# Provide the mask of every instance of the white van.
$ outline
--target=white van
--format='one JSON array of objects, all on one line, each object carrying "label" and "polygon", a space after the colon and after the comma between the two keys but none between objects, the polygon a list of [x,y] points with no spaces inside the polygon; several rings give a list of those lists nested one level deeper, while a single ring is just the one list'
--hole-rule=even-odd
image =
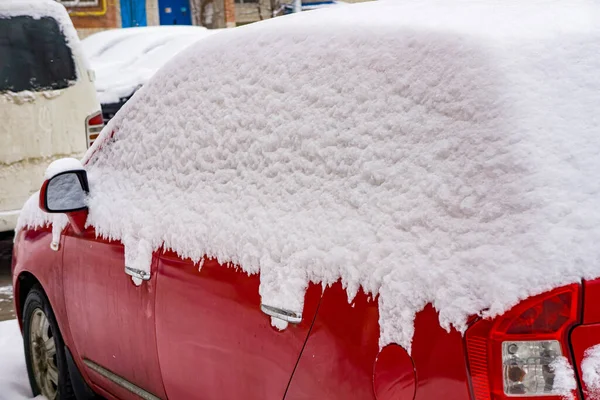
[{"label": "white van", "polygon": [[94,75],[87,65],[76,32],[64,7],[53,0],[16,0],[0,2],[0,240],[4,233],[12,231],[15,227],[19,211],[28,197],[40,187],[45,169],[51,160],[68,156],[80,158],[102,128],[103,122],[93,81]]}]

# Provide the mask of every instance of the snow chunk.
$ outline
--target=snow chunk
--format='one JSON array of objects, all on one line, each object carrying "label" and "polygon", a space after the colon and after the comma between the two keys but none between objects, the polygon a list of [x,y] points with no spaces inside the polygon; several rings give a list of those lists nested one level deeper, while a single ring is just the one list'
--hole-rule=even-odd
[{"label": "snow chunk", "polygon": [[150,249],[169,248],[198,262],[204,255],[238,265],[248,273],[260,273],[262,303],[301,313],[305,289],[310,281],[327,285],[341,279],[351,300],[359,287],[379,298],[381,346],[396,342],[410,351],[415,313],[431,302],[439,312],[441,326],[464,330],[469,314],[499,315],[525,298],[562,285],[600,276],[600,179],[600,147],[597,108],[600,101],[600,5],[584,1],[423,1],[415,2],[379,2],[301,13],[231,30],[206,38],[175,57],[138,91],[108,125],[85,156],[91,191],[89,222],[102,237],[123,240],[133,263],[140,268]]},{"label": "snow chunk", "polygon": [[560,356],[555,359],[550,365],[550,367],[554,372],[553,390],[552,392],[562,396],[566,400],[570,400],[574,398],[573,393],[577,388],[577,384],[572,366],[566,357]]},{"label": "snow chunk", "polygon": [[60,173],[68,171],[79,170],[85,170],[80,160],[73,158],[63,158],[54,161],[48,166],[45,172],[44,177],[45,180],[48,180]]},{"label": "snow chunk", "polygon": [[589,348],[585,351],[583,360],[581,364],[582,378],[587,390],[587,396],[592,400],[596,400],[600,399],[600,344]]},{"label": "snow chunk", "polygon": [[26,201],[20,213],[15,230],[15,239],[17,238],[20,231],[24,229],[34,229],[52,226],[52,243],[56,244],[60,243],[60,237],[62,230],[68,225],[68,217],[64,214],[50,214],[43,211],[39,208],[39,191],[37,191]]}]

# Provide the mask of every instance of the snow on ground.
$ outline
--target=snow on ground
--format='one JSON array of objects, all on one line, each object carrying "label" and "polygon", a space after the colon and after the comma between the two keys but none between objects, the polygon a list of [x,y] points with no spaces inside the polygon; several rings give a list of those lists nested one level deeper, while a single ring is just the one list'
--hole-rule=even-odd
[{"label": "snow on ground", "polygon": [[[233,29],[202,40],[170,61],[113,118],[85,156],[90,184],[89,221],[99,235],[124,242],[126,263],[132,268],[149,271],[152,251],[163,246],[199,262],[204,255],[239,265],[246,273],[260,273],[260,293],[263,303],[301,313],[308,281],[330,284],[341,278],[351,300],[361,285],[368,293],[379,294],[381,344],[398,343],[410,351],[415,314],[430,302],[439,310],[441,326],[463,329],[470,314],[498,315],[528,296],[562,285],[600,276],[600,181],[597,176],[600,165],[597,108],[600,100],[600,4],[584,1],[459,1],[426,0],[420,1],[384,1],[301,13]],[[19,226],[36,225],[35,209],[25,208]]]},{"label": "snow on ground", "polygon": [[14,318],[15,316],[13,308],[13,290],[11,285],[4,286],[2,280],[2,276],[0,275],[0,292],[0,321]]},{"label": "snow on ground", "polygon": [[6,286],[0,287],[0,295],[6,295],[9,299],[10,300],[12,299],[13,289],[12,291],[12,286],[8,285],[10,286]]},{"label": "snow on ground", "polygon": [[[26,369],[22,338],[17,320],[0,321],[0,400],[13,400],[32,399],[32,394]],[[44,396],[37,396],[36,400],[43,400]]]}]

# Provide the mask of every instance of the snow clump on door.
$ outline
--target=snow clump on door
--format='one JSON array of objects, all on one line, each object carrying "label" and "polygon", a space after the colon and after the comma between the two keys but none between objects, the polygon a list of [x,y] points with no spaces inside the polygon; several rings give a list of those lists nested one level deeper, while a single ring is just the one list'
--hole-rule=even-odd
[{"label": "snow clump on door", "polygon": [[152,251],[165,247],[198,262],[206,256],[237,265],[249,274],[260,273],[262,303],[301,313],[305,289],[310,281],[329,285],[341,279],[351,300],[360,287],[379,298],[381,346],[395,342],[410,350],[415,314],[430,302],[438,311],[442,327],[464,330],[469,315],[497,316],[523,299],[558,286],[600,276],[600,150],[598,109],[600,94],[600,8],[592,2],[428,1],[388,1],[313,11],[229,30],[201,41],[169,62],[115,116],[85,156],[90,183],[89,220],[99,235],[124,242],[128,267],[149,271]]},{"label": "snow clump on door", "polygon": [[588,398],[592,400],[600,400],[600,345],[596,345],[587,349],[584,354],[584,358],[581,364],[582,378],[585,385]]}]

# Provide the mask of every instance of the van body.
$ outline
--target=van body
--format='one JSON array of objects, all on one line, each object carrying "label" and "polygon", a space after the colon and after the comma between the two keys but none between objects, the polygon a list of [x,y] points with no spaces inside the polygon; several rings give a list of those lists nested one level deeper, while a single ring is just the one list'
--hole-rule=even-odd
[{"label": "van body", "polygon": [[67,156],[81,157],[89,144],[89,136],[99,132],[103,124],[94,115],[101,113],[93,82],[94,74],[88,67],[81,50],[75,30],[63,5],[49,1],[0,3],[0,119],[2,123],[0,127],[0,233],[13,231],[20,209],[29,196],[39,189],[47,163],[54,159]]}]

